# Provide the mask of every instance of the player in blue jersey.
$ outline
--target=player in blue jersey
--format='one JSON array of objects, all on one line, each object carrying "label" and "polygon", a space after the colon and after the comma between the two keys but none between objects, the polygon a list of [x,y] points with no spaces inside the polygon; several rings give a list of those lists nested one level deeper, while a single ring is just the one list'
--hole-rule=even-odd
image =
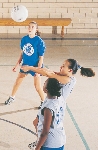
[{"label": "player in blue jersey", "polygon": [[[37,23],[33,21],[32,23],[31,21],[28,27],[28,35],[24,36],[21,40],[20,46],[22,51],[21,52],[18,60],[14,68],[13,69],[14,72],[16,72],[16,70],[20,63],[22,62],[22,66],[26,65],[31,66],[37,67],[41,68],[43,65],[43,61],[45,49],[46,48],[45,45],[44,41],[38,36],[39,32],[38,33],[38,28]],[[24,78],[25,76],[26,78],[27,74],[31,74],[34,78],[34,84],[35,88],[39,95],[41,99],[41,102],[43,102],[44,98],[44,93],[41,87],[41,76],[33,71],[29,71],[25,72],[24,71],[20,69],[20,71],[17,78],[12,90],[12,92],[9,98],[5,102],[6,105],[9,104],[14,101],[16,92],[18,89],[20,85]]]}]

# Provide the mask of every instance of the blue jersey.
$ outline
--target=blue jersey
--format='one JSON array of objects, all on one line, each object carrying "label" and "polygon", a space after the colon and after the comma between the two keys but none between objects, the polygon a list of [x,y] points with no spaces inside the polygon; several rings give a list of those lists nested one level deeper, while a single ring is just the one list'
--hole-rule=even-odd
[{"label": "blue jersey", "polygon": [[32,38],[29,37],[29,35],[24,36],[21,40],[21,42],[20,46],[23,51],[22,60],[23,61],[22,65],[26,65],[33,66],[37,67],[38,65],[39,60],[39,56],[43,56],[45,51],[45,47],[46,49],[44,41],[38,36],[36,36]]}]

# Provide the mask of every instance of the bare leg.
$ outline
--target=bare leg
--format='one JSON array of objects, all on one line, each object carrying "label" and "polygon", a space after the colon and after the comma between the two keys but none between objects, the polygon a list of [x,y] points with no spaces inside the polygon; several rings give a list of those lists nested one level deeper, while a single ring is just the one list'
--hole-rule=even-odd
[{"label": "bare leg", "polygon": [[41,99],[41,101],[45,101],[43,100],[45,99],[44,92],[41,87],[41,76],[37,76],[39,75],[35,76],[34,77],[34,84],[35,88],[39,95]]},{"label": "bare leg", "polygon": [[12,90],[11,96],[14,96],[16,93],[21,83],[26,75],[27,74],[21,73],[19,73],[15,83]]}]

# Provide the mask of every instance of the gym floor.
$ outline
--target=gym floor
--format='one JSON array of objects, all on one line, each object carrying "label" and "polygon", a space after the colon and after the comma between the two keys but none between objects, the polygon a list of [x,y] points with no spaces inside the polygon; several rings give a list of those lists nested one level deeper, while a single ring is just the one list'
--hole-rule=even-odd
[{"label": "gym floor", "polygon": [[[96,35],[71,34],[66,35],[63,39],[58,35],[46,34],[42,34],[41,36],[45,42],[47,47],[44,59],[44,65],[49,68],[55,71],[59,71],[60,66],[62,65],[63,61],[69,58],[73,58],[77,60],[81,66],[86,67],[90,67],[96,72],[96,76],[91,78],[83,77],[81,76],[79,70],[76,75],[77,82],[72,92],[68,98],[67,101],[66,115],[65,116],[64,124],[66,135],[67,140],[65,146],[65,150],[98,150],[98,100],[97,102],[98,94],[98,36]],[[15,102],[10,105],[4,105],[5,99],[6,101],[11,93],[11,91],[19,71],[19,67],[16,73],[12,72],[13,67],[17,61],[20,53],[20,39],[23,35],[15,35],[11,34],[7,35],[2,34],[4,35],[0,35],[0,150],[29,150],[28,144],[36,140],[35,130],[32,124],[32,122],[36,116],[38,111],[36,107],[40,105],[40,99],[34,87],[33,81],[33,77],[29,75],[25,78],[18,90],[15,98]],[[42,76],[42,87],[44,82],[47,78]]]}]

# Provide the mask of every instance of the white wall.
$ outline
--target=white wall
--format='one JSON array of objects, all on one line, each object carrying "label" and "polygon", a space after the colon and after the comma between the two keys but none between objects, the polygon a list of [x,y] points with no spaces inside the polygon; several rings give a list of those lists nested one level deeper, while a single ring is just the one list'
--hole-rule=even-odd
[{"label": "white wall", "polygon": [[[71,24],[69,26],[65,27],[65,33],[98,33],[98,0],[0,0],[0,18],[10,18],[10,14],[11,10],[12,7],[20,4],[26,6],[29,12],[29,18],[33,18],[34,21],[34,18],[71,18],[72,20]],[[27,27],[10,27],[0,26],[0,33],[27,33]],[[43,33],[51,33],[52,31],[52,27],[47,27],[43,26],[45,27],[39,27],[40,31]],[[58,27],[57,30],[58,33],[62,32],[61,31],[61,27]]]}]

